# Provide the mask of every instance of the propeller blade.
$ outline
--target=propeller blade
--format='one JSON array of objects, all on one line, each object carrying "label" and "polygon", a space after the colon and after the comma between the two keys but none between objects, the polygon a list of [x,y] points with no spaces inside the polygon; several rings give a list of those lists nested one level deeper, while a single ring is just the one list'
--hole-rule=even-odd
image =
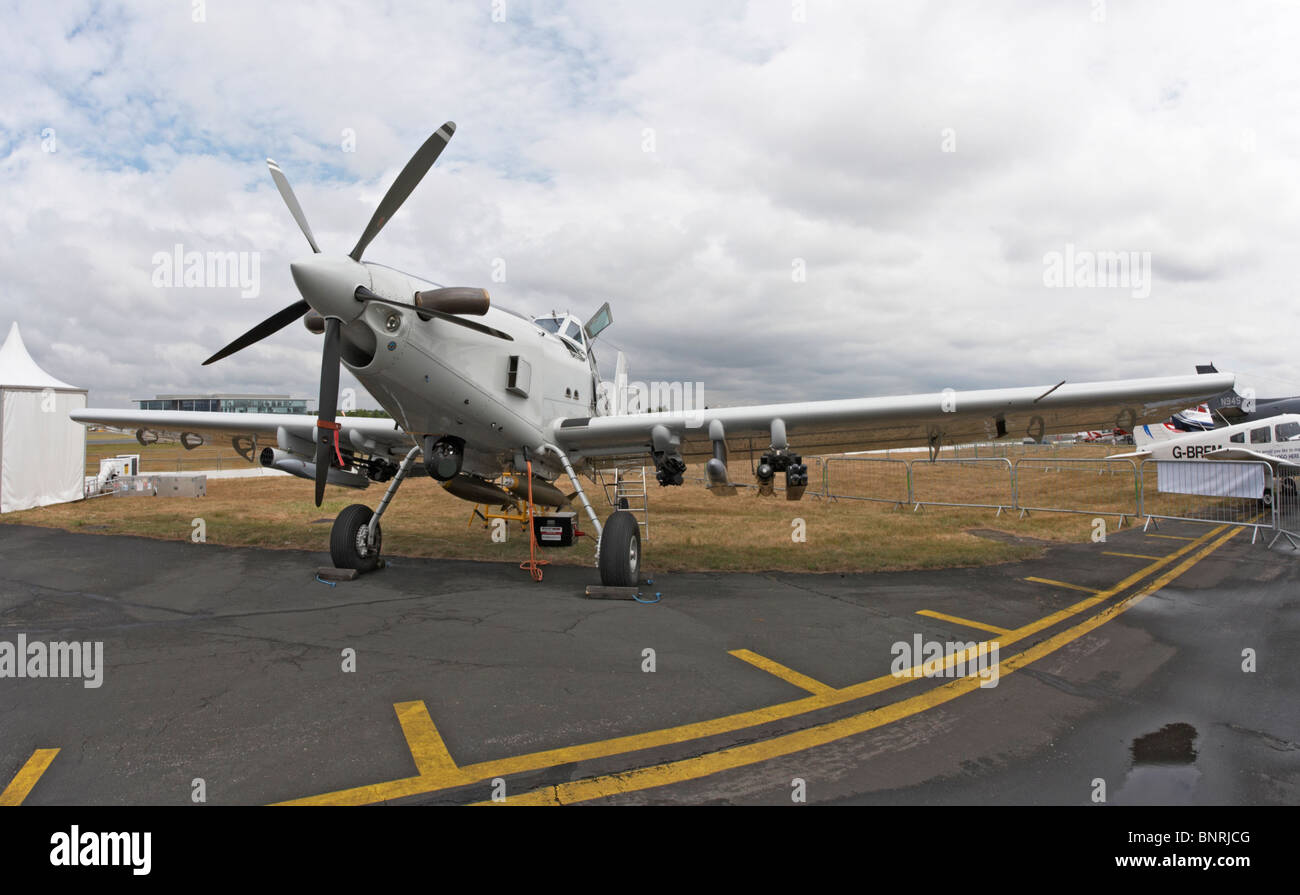
[{"label": "propeller blade", "polygon": [[315,503],[317,507],[321,506],[332,457],[337,449],[338,424],[335,419],[338,393],[340,342],[340,321],[334,318],[326,318],[325,326],[318,407],[317,440],[315,459]]},{"label": "propeller blade", "polygon": [[276,162],[268,157],[267,162],[272,177],[282,197],[307,240],[314,253],[320,253],[321,251],[315,240],[304,213],[286,177]]},{"label": "propeller blade", "polygon": [[365,230],[349,256],[359,262],[366,248],[401,206],[439,156],[455,132],[455,123],[449,121],[436,131],[416,152],[398,176],[381,201]]},{"label": "propeller blade", "polygon": [[304,299],[276,313],[248,331],[203,362],[203,365],[209,365],[230,355],[273,334],[305,314],[311,308]]},{"label": "propeller blade", "polygon": [[494,337],[508,341],[514,341],[512,336],[502,331],[464,318],[456,315],[415,305],[388,299],[378,295],[371,290],[363,286],[356,288],[355,297],[360,301],[374,301],[388,305],[414,311],[424,319],[432,317],[452,323]]}]

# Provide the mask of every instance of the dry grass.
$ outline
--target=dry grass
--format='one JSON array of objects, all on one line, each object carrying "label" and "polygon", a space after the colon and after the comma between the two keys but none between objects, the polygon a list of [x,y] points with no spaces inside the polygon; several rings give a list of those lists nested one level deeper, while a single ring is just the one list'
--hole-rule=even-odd
[{"label": "dry grass", "polygon": [[[995,541],[970,534],[968,529],[994,529],[1031,539],[1084,542],[1092,530],[1089,516],[1041,514],[1020,521],[1013,513],[996,516],[992,510],[928,508],[919,513],[880,503],[813,499],[791,502],[780,496],[761,498],[751,489],[742,489],[733,497],[717,497],[688,479],[686,487],[665,489],[651,483],[651,538],[645,545],[645,568],[655,571],[694,569],[715,570],[866,571],[972,566],[1026,558],[1042,551],[1038,544]],[[292,478],[208,480],[206,498],[103,498],[7,514],[0,521],[56,527],[74,531],[135,535],[174,540],[190,539],[195,518],[204,519],[208,543],[327,552],[331,519],[346,505],[359,502],[376,505],[383,486],[373,486],[364,494],[337,487],[328,487],[324,507],[314,507],[310,482]],[[520,525],[512,526],[506,544],[493,543],[481,521],[467,526],[472,508],[424,478],[408,481],[383,520],[385,555],[413,556],[520,562],[528,557],[528,540]],[[205,447],[189,453],[175,444],[144,447],[98,441],[88,446],[88,457],[141,452],[143,471],[170,471],[179,459],[192,470],[201,450],[219,454],[224,449]],[[978,481],[967,466],[921,472],[933,493],[960,501],[989,486],[984,469]],[[545,558],[556,564],[591,564],[594,541],[583,537],[574,548],[545,550]],[[791,538],[796,517],[806,522],[807,542],[797,543]],[[602,517],[610,511],[598,489],[591,494]],[[223,465],[237,455],[226,447]]]}]

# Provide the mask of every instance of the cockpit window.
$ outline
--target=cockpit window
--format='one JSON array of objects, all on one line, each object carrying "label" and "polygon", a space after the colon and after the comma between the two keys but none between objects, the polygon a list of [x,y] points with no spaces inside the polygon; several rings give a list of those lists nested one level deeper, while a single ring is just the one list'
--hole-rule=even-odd
[{"label": "cockpit window", "polygon": [[559,319],[547,317],[535,318],[534,322],[539,326],[551,333],[558,333],[560,328],[561,322]]},{"label": "cockpit window", "polygon": [[1276,442],[1282,442],[1300,440],[1300,423],[1294,422],[1288,422],[1276,425]]},{"label": "cockpit window", "polygon": [[570,321],[565,330],[565,335],[571,338],[579,344],[583,344],[581,329],[575,321]]}]

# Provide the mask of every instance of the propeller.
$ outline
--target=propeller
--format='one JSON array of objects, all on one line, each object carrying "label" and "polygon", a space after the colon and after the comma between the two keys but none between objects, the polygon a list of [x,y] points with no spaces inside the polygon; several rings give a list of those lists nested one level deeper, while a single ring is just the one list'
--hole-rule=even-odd
[{"label": "propeller", "polygon": [[344,465],[339,450],[338,439],[340,427],[336,420],[339,374],[340,335],[341,323],[337,318],[326,318],[323,344],[318,406],[317,439],[315,459],[315,503],[317,507],[321,505],[333,453],[340,467]]},{"label": "propeller", "polygon": [[311,309],[306,300],[301,300],[278,312],[255,326],[203,362],[202,365],[208,365],[220,360],[273,334],[302,316]]},{"label": "propeller", "polygon": [[381,201],[367,226],[350,255],[353,260],[359,262],[366,248],[401,206],[439,156],[455,132],[456,125],[450,121],[443,124],[416,152],[398,176]]},{"label": "propeller", "polygon": [[[330,256],[296,261],[291,265],[295,282],[304,297],[256,325],[202,363],[209,365],[268,337],[307,313],[308,328],[323,334],[315,459],[315,504],[321,506],[331,464],[344,465],[339,445],[340,424],[336,420],[343,319],[355,319],[348,306],[348,292],[359,302],[373,301],[414,311],[423,319],[435,318],[497,338],[513,341],[509,334],[458,315],[485,315],[491,302],[486,290],[463,287],[444,287],[416,293],[414,305],[383,298],[361,284],[353,288],[347,281],[353,277],[369,277],[359,265],[366,249],[414,190],[445,148],[457,128],[453,122],[446,122],[416,151],[381,200],[353,250],[346,257]],[[282,198],[315,255],[322,255],[305,215],[286,176],[274,160],[267,159],[268,168]]]},{"label": "propeller", "polygon": [[286,177],[277,163],[271,159],[266,160],[273,180],[282,197],[307,240],[314,253],[319,254],[321,251],[315,240],[305,215]]}]

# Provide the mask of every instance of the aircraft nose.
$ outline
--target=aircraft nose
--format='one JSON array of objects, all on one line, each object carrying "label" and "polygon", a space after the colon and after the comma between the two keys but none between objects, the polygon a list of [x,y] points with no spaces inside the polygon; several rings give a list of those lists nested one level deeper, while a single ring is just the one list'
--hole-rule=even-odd
[{"label": "aircraft nose", "polygon": [[346,323],[356,318],[363,310],[365,304],[354,299],[357,286],[370,286],[370,276],[365,267],[349,258],[315,254],[293,261],[290,265],[291,275],[300,293],[312,308],[323,316],[337,318]]}]

